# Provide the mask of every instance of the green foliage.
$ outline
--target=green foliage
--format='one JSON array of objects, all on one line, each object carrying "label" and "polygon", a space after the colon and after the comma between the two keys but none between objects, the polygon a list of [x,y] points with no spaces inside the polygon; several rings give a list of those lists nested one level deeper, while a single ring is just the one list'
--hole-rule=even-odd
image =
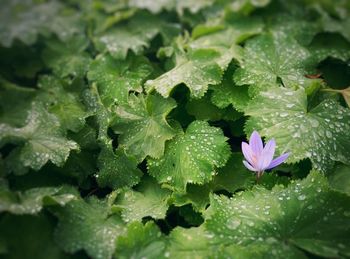
[{"label": "green foliage", "polygon": [[349,256],[349,233],[350,229],[346,227],[349,223],[349,217],[347,209],[349,198],[330,189],[326,179],[319,172],[313,171],[306,179],[292,183],[285,189],[278,186],[269,191],[263,188],[257,187],[251,191],[230,199],[223,196],[211,196],[211,206],[207,213],[207,217],[205,225],[209,235],[211,243],[225,245],[236,243],[249,249],[262,248],[265,256],[286,256],[290,258],[307,258],[300,249],[325,257],[334,257]]},{"label": "green foliage", "polygon": [[223,72],[234,57],[236,59],[241,59],[241,48],[236,45],[248,37],[261,31],[261,26],[254,20],[248,25],[245,24],[246,20],[239,20],[227,25],[227,29],[219,31],[214,30],[212,31],[210,27],[197,34],[195,39],[189,42],[187,52],[184,51],[182,45],[176,56],[176,66],[156,79],[147,81],[146,84],[147,91],[155,90],[165,97],[169,96],[174,87],[182,83],[186,85],[189,89],[192,97],[201,99],[207,90],[209,85],[216,85],[220,83],[222,79]]},{"label": "green foliage", "polygon": [[270,87],[277,84],[281,84],[286,87],[293,88],[307,88],[314,81],[305,77],[305,75],[311,72],[312,64],[309,51],[300,45],[292,38],[282,33],[277,34],[267,34],[259,36],[251,40],[246,43],[242,66],[238,68],[234,75],[235,82],[239,85],[253,85],[259,87]]},{"label": "green foliage", "polygon": [[[199,258],[350,258],[350,192],[349,188],[350,148],[350,2],[346,0],[186,0],[89,0],[5,0],[1,2],[0,17],[0,258]],[[254,130],[259,132],[265,144],[272,138],[276,143],[274,157],[289,151],[289,156],[284,164],[265,170],[260,179],[243,165],[242,145]],[[258,159],[259,167],[269,155],[265,151],[261,158],[255,149],[250,163]]]},{"label": "green foliage", "polygon": [[[249,104],[245,111],[246,115],[251,116],[246,125],[246,131],[251,133],[253,129],[261,130],[263,135],[269,138],[275,138],[278,145],[278,151],[282,153],[285,151],[292,151],[288,162],[296,162],[306,158],[310,158],[315,168],[324,172],[330,169],[336,160],[347,164],[349,163],[350,154],[348,148],[350,144],[350,137],[349,133],[350,127],[347,122],[350,120],[350,110],[341,106],[336,101],[329,99],[323,101],[315,107],[311,109],[308,108],[308,103],[306,94],[302,89],[294,91],[284,88],[275,88],[262,93]],[[284,107],[283,111],[279,107]]]},{"label": "green foliage", "polygon": [[62,206],[68,203],[76,198],[75,191],[67,187],[41,187],[27,190],[23,192],[18,191],[16,192],[12,192],[6,188],[3,188],[0,193],[0,212],[7,211],[13,214],[37,214],[41,210],[44,205],[58,204]]},{"label": "green foliage", "polygon": [[176,106],[176,102],[172,99],[165,99],[158,95],[149,95],[146,97],[143,95],[136,96],[134,95],[130,95],[128,105],[117,107],[116,112],[117,116],[113,125],[116,132],[120,134],[118,140],[120,145],[124,147],[127,153],[137,157],[137,159],[141,161],[148,156],[155,158],[160,158],[164,153],[164,143],[175,136],[175,130],[171,128],[166,119],[166,117]]},{"label": "green foliage", "polygon": [[6,215],[0,219],[0,238],[5,250],[3,254],[1,250],[0,252],[1,256],[5,258],[17,259],[20,258],[36,258],[40,259],[51,258],[56,259],[67,258],[67,256],[58,248],[53,239],[52,233],[54,229],[54,224],[52,220],[43,214],[36,216],[31,216],[27,215],[23,216],[18,216]]},{"label": "green foliage", "polygon": [[47,112],[40,103],[33,103],[31,110],[30,110],[24,127],[18,128],[13,127],[7,124],[0,124],[0,132],[1,146],[7,143],[21,143],[18,147],[11,152],[11,160],[9,163],[10,169],[19,174],[26,172],[26,168],[31,168],[35,170],[38,170],[50,160],[50,161],[58,166],[63,166],[71,150],[78,149],[78,144],[66,138],[62,129],[56,116]]},{"label": "green foliage", "polygon": [[84,249],[88,255],[94,258],[111,258],[115,248],[115,243],[117,236],[122,234],[126,230],[119,216],[111,213],[111,206],[107,200],[101,201],[94,197],[92,197],[86,201],[81,199],[73,201],[63,208],[59,209],[55,212],[59,220],[59,222],[55,231],[55,240],[64,251],[71,253]]},{"label": "green foliage", "polygon": [[152,72],[152,66],[145,57],[135,57],[131,55],[125,60],[116,60],[109,55],[103,55],[97,57],[91,64],[88,74],[88,79],[92,82],[96,82],[100,95],[101,99],[104,105],[109,106],[115,103],[122,104],[127,103],[128,96],[130,91],[142,92],[142,88],[141,84],[145,78],[147,78]]},{"label": "green foliage", "polygon": [[82,33],[84,27],[80,19],[80,15],[70,8],[64,6],[58,2],[52,1],[14,0],[16,1],[6,0],[3,4],[0,15],[1,19],[0,36],[1,34],[1,46],[10,47],[16,39],[28,45],[35,43],[39,35],[48,36],[53,33],[57,35],[59,39],[63,41],[67,40],[77,33]]},{"label": "green foliage", "polygon": [[166,245],[166,241],[163,237],[157,226],[152,222],[148,222],[144,225],[138,222],[133,222],[128,225],[127,230],[125,235],[121,236],[117,239],[117,247],[115,255],[116,258],[141,258],[145,257],[156,258],[161,258]]},{"label": "green foliage", "polygon": [[168,189],[163,189],[158,185],[154,179],[145,178],[141,184],[137,186],[137,190],[127,190],[120,195],[117,200],[117,207],[122,209],[122,217],[125,222],[140,221],[145,217],[151,217],[155,219],[164,219],[168,208],[168,201],[171,193]]},{"label": "green foliage", "polygon": [[347,193],[345,194],[350,195],[349,178],[350,171],[350,167],[345,165],[338,165],[335,170],[334,172],[329,175],[329,181],[331,188],[336,190],[340,192]]},{"label": "green foliage", "polygon": [[88,42],[86,38],[82,37],[75,37],[66,42],[54,41],[48,41],[47,46],[42,53],[42,57],[48,67],[52,69],[54,73],[59,77],[64,78],[69,76],[78,77],[83,77],[88,70],[89,64],[91,62],[91,58],[89,54],[85,51],[88,46]]},{"label": "green foliage", "polygon": [[222,131],[217,128],[209,126],[206,122],[200,121],[195,121],[188,126],[185,133],[180,132],[174,139],[170,141],[165,150],[164,156],[159,159],[148,159],[148,166],[150,174],[155,177],[158,181],[171,189],[180,192],[185,192],[187,183],[202,184],[211,180],[213,175],[215,175],[215,168],[224,166],[229,157],[230,149],[226,141],[228,139],[222,135]]},{"label": "green foliage", "polygon": [[56,115],[60,121],[61,127],[72,131],[76,132],[82,129],[85,123],[85,119],[90,116],[90,113],[86,111],[85,107],[80,100],[80,96],[75,91],[67,89],[61,81],[54,77],[44,76],[46,77],[41,77],[38,83],[38,87],[42,90],[40,94],[38,94],[37,100],[38,100],[48,106],[48,110],[52,113]]},{"label": "green foliage", "polygon": [[141,54],[145,48],[150,47],[150,41],[160,33],[166,43],[170,39],[178,33],[178,29],[176,25],[171,24],[163,20],[156,16],[150,15],[146,13],[139,13],[132,18],[127,24],[120,25],[98,34],[94,39],[95,47],[101,52],[108,51],[115,59],[125,59],[129,50],[136,54]]},{"label": "green foliage", "polygon": [[[10,125],[19,127],[23,125],[25,120],[27,116],[27,111],[31,108],[31,104],[36,94],[35,90],[30,88],[22,87],[16,85],[2,79],[1,78],[0,85],[1,92],[0,99],[0,105],[1,109],[0,118],[2,123],[6,123]],[[16,107],[13,107],[14,102],[16,105]]]},{"label": "green foliage", "polygon": [[124,149],[118,149],[115,153],[111,147],[103,147],[98,159],[98,163],[99,171],[96,175],[97,181],[99,186],[103,187],[108,186],[114,188],[130,187],[135,185],[139,182],[142,172],[137,168],[137,164],[136,160],[126,155]]},{"label": "green foliage", "polygon": [[175,86],[182,83],[186,84],[189,88],[193,97],[199,98],[203,96],[207,90],[209,84],[216,84],[220,83],[222,75],[222,70],[218,63],[221,57],[220,53],[214,50],[206,49],[195,51],[182,60],[176,67],[154,80],[147,81],[146,86],[149,91],[156,89],[163,97],[168,97]]}]

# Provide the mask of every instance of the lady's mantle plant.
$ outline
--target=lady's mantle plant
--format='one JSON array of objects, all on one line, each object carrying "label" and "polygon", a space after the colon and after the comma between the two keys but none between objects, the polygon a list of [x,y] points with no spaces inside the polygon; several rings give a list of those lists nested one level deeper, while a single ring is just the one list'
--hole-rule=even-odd
[{"label": "lady's mantle plant", "polygon": [[[0,12],[0,258],[7,258],[254,258],[350,258],[350,116],[349,101],[350,71],[350,1],[346,0],[253,0],[171,0],[153,1],[135,0],[115,1],[3,0]],[[265,147],[261,138],[268,140]],[[267,169],[271,172],[261,177]],[[255,172],[258,182],[250,171]]]}]

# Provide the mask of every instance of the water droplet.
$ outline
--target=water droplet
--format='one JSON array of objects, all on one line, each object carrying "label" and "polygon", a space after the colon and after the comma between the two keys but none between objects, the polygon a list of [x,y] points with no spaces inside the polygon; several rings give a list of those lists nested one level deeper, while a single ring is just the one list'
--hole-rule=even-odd
[{"label": "water droplet", "polygon": [[236,219],[232,219],[234,220],[230,220],[227,224],[227,227],[232,230],[236,229],[241,223],[240,220]]},{"label": "water droplet", "polygon": [[306,196],[302,194],[303,195],[298,196],[298,200],[300,200],[301,201],[306,199]]},{"label": "water droplet", "polygon": [[319,122],[315,119],[311,119],[310,122],[312,127],[316,127],[315,128],[319,126]]}]

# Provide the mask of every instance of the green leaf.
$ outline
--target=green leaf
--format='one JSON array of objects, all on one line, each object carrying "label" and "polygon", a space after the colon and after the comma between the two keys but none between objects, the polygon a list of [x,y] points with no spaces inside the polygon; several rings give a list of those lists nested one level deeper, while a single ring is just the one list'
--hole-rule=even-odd
[{"label": "green leaf", "polygon": [[158,185],[154,179],[150,178],[144,178],[140,185],[138,185],[136,190],[127,190],[120,195],[117,200],[117,207],[122,209],[122,217],[125,222],[140,221],[145,217],[151,217],[155,219],[164,219],[166,215],[168,208],[168,201],[171,193],[168,189],[163,189]]},{"label": "green leaf", "polygon": [[135,7],[141,9],[146,9],[150,11],[151,13],[155,14],[159,13],[164,10],[170,11],[170,10],[174,9],[175,5],[175,1],[173,0],[155,0],[151,1],[137,0],[130,0],[129,2],[129,6],[131,7]]},{"label": "green leaf", "polygon": [[22,192],[20,191],[12,192],[7,189],[2,189],[0,192],[0,212],[8,211],[13,214],[36,214],[40,212],[44,205],[59,204],[57,205],[63,206],[72,200],[76,199],[76,193],[72,188],[66,187],[41,187],[37,188],[33,188]]},{"label": "green leaf", "polygon": [[[58,118],[62,127],[62,128],[77,132],[82,129],[85,123],[85,119],[91,115],[91,113],[87,112],[85,106],[81,103],[79,95],[75,92],[70,89],[65,88],[62,81],[57,78],[53,76],[44,76],[39,79],[38,86],[42,91],[38,94],[36,100],[41,102],[47,107],[48,111],[56,115]],[[85,85],[81,86],[85,88]]]},{"label": "green leaf", "polygon": [[77,150],[79,149],[78,145],[74,142],[65,138],[63,131],[56,116],[49,113],[43,108],[41,104],[33,103],[31,110],[29,112],[25,126],[21,128],[16,128],[6,124],[0,124],[0,147],[7,143],[18,143],[19,145],[12,152],[15,156],[15,157],[13,166],[19,166],[38,170],[49,161],[58,166],[63,166],[71,150]]},{"label": "green leaf", "polygon": [[223,246],[219,243],[215,244],[210,242],[214,235],[207,233],[202,224],[201,227],[185,229],[178,227],[171,232],[168,239],[168,246],[164,255],[166,258],[183,258],[187,259],[198,258],[236,258],[241,259],[261,257],[268,249],[271,250],[270,247],[252,246],[248,248],[231,243]]},{"label": "green leaf", "polygon": [[164,153],[165,142],[175,136],[175,131],[168,123],[166,119],[167,115],[176,107],[176,102],[172,99],[165,99],[158,95],[150,95],[146,96],[141,94],[137,96],[132,93],[129,97],[128,103],[129,104],[117,107],[116,112],[117,116],[114,123],[112,123],[114,131],[119,134],[118,141],[119,145],[124,148],[127,154],[135,156],[138,161],[143,161],[145,157],[149,156],[153,158],[160,158]]},{"label": "green leaf", "polygon": [[81,186],[88,181],[88,177],[93,175],[96,171],[96,157],[95,153],[86,151],[81,146],[82,150],[78,153],[76,152],[72,152],[66,162],[63,168],[60,168],[59,172],[63,175],[68,175],[66,176],[72,177],[76,179],[79,186]]},{"label": "green leaf", "polygon": [[245,85],[240,86],[235,84],[232,77],[234,72],[234,67],[229,66],[223,78],[222,82],[218,85],[211,88],[213,91],[212,95],[211,100],[214,104],[220,108],[225,108],[231,105],[238,111],[244,111],[244,109],[250,101],[250,97],[248,93],[248,87]]},{"label": "green leaf", "polygon": [[247,122],[246,127],[246,132],[249,133],[255,129],[268,139],[275,138],[277,145],[277,153],[282,153],[286,151],[291,152],[287,162],[296,162],[306,158],[310,158],[315,168],[324,172],[331,168],[336,160],[347,164],[349,163],[350,153],[348,148],[350,144],[350,127],[348,123],[350,119],[350,110],[341,106],[335,101],[331,99],[327,99],[322,102],[316,107],[310,110],[308,108],[307,97],[303,89],[294,91],[284,88],[275,88],[265,92],[263,92],[249,104],[245,111],[246,115],[251,116]]},{"label": "green leaf", "polygon": [[55,233],[55,240],[63,250],[69,253],[74,253],[82,249],[84,249],[91,258],[98,259],[103,259],[112,258],[115,248],[115,242],[118,236],[124,233],[125,230],[122,221],[118,215],[111,214],[111,208],[106,200],[99,200],[96,198],[92,197],[86,201],[82,199],[70,202],[66,207],[59,209],[55,212],[59,220]]},{"label": "green leaf", "polygon": [[115,189],[125,187],[130,187],[135,185],[139,182],[142,175],[142,171],[137,168],[137,161],[133,158],[126,155],[124,150],[120,148],[114,152],[112,146],[103,146],[98,159],[98,165],[99,171],[96,175],[97,181],[100,187],[105,187],[107,186]]},{"label": "green leaf", "polygon": [[301,11],[303,13],[291,15],[286,13],[279,14],[271,19],[269,22],[269,29],[277,38],[280,33],[286,34],[297,40],[301,45],[306,46],[310,44],[316,34],[322,31],[321,25],[320,21],[316,19],[311,20],[304,19],[305,15],[307,15],[305,11]]},{"label": "green leaf", "polygon": [[230,6],[232,10],[236,12],[240,12],[244,14],[248,14],[250,13],[257,8],[262,8],[270,4],[271,1],[269,0],[236,0],[238,1],[234,1]]},{"label": "green leaf", "polygon": [[188,53],[181,53],[177,59],[176,66],[172,69],[154,80],[148,80],[145,85],[148,92],[154,89],[165,97],[168,97],[175,86],[183,83],[190,89],[191,97],[200,98],[206,93],[209,85],[215,85],[220,83],[224,71],[233,58],[240,60],[242,50],[237,44],[249,37],[261,31],[261,25],[257,24],[256,20],[252,20],[250,24],[246,25],[245,20],[235,21],[234,26],[228,26],[227,30],[215,31],[210,34],[206,34],[188,43]]},{"label": "green leaf", "polygon": [[[220,25],[215,24],[210,26],[204,27],[200,33],[194,31],[192,34],[193,41],[189,42],[189,47],[193,49],[212,48],[222,52],[233,47],[236,48],[235,51],[239,51],[233,56],[237,59],[240,59],[239,50],[235,44],[239,44],[243,42],[250,37],[260,33],[263,31],[263,27],[262,22],[260,18],[252,17],[247,18],[232,16],[234,17],[227,16],[224,22],[222,22],[221,27],[217,27]],[[197,27],[201,28],[202,24]]]},{"label": "green leaf", "polygon": [[203,185],[189,184],[187,186],[185,194],[177,193],[173,193],[172,197],[174,205],[178,206],[182,206],[187,204],[191,204],[196,211],[203,212],[207,207],[210,203],[209,197],[211,193],[218,191],[227,191],[233,193],[238,190],[247,189],[251,187],[255,182],[255,178],[253,174],[245,168],[242,162],[243,161],[243,157],[241,153],[232,153],[230,158],[224,167],[219,168],[217,173],[209,183]]},{"label": "green leaf", "polygon": [[117,242],[115,256],[117,258],[125,259],[134,258],[162,258],[163,253],[166,246],[166,241],[162,234],[156,225],[151,221],[144,225],[139,222],[135,222],[131,223],[127,226],[127,230],[125,235],[118,237]]},{"label": "green leaf", "polygon": [[35,97],[36,91],[31,88],[21,87],[2,79],[0,79],[0,120],[2,123],[6,123],[10,125],[19,127],[25,125],[25,120],[27,116],[26,113],[31,108],[31,103]]},{"label": "green leaf", "polygon": [[108,51],[115,59],[126,59],[129,49],[135,54],[141,54],[144,50],[150,46],[150,41],[160,33],[165,42],[169,41],[173,37],[178,33],[178,29],[177,25],[168,23],[165,20],[153,15],[153,16],[147,13],[140,12],[127,23],[110,29],[95,36],[93,40],[97,49],[101,52]]},{"label": "green leaf", "polygon": [[310,73],[312,63],[310,57],[310,53],[292,38],[282,33],[274,35],[270,34],[265,34],[248,41],[244,49],[244,54],[243,61],[240,68],[238,68],[234,74],[234,81],[239,85],[253,85],[257,87],[270,87],[276,85],[280,80],[283,85],[290,88],[296,88],[301,87],[306,88],[315,81],[307,78],[304,76]]},{"label": "green leaf", "polygon": [[209,201],[209,196],[213,191],[212,186],[208,183],[203,185],[191,184],[187,184],[186,191],[186,193],[180,193],[174,192],[172,195],[172,203],[176,206],[180,207],[186,205],[191,204],[194,210],[198,212],[202,212],[206,209],[209,204],[210,200]]},{"label": "green leaf", "polygon": [[194,228],[186,229],[179,227],[177,227],[170,233],[169,238],[169,244],[164,255],[165,257],[170,258],[189,259],[196,258],[194,259],[204,258],[208,258],[210,254],[208,243],[208,239],[206,238],[205,233],[203,227]]},{"label": "green leaf", "polygon": [[186,105],[186,109],[190,115],[194,115],[197,120],[214,121],[224,120],[229,121],[231,120],[234,121],[238,119],[243,115],[230,107],[224,108],[226,109],[221,109],[216,106],[212,103],[210,99],[211,95],[207,94],[205,96],[200,99],[193,99],[189,101]]},{"label": "green leaf", "polygon": [[350,196],[350,186],[349,181],[350,171],[350,167],[346,165],[340,165],[335,168],[334,172],[330,174],[328,178],[329,182],[331,188],[337,191],[345,193]]},{"label": "green leaf", "polygon": [[350,231],[349,225],[350,221],[348,209],[349,197],[330,190],[326,178],[314,170],[306,179],[292,183],[285,189],[278,186],[269,191],[259,186],[249,192],[245,192],[230,199],[224,196],[212,196],[211,205],[207,213],[205,227],[211,239],[210,243],[225,245],[238,244],[249,249],[253,249],[257,246],[266,246],[265,253],[259,255],[267,257],[308,258],[300,249],[304,250],[322,257],[349,257]]},{"label": "green leaf", "polygon": [[38,34],[45,33],[47,24],[50,23],[50,20],[57,15],[59,3],[53,1],[46,3],[44,2],[34,3],[30,0],[23,1],[19,0],[8,0],[3,3],[3,8],[1,8],[0,16],[1,18],[0,22],[2,25],[0,28],[0,42],[3,46],[8,47],[12,46],[13,41],[17,39],[28,45],[32,44],[36,41]]},{"label": "green leaf", "polygon": [[250,98],[248,92],[248,87],[244,85],[240,86],[234,85],[234,83],[232,84],[226,84],[224,80],[223,84],[218,86],[219,87],[212,88],[214,91],[212,95],[211,101],[217,106],[221,108],[224,108],[230,105],[231,105],[238,111],[244,111],[245,107],[246,107],[250,100]]},{"label": "green leaf", "polygon": [[344,39],[344,38],[337,34],[321,34],[317,35],[312,43],[309,47],[309,49],[313,56],[320,62],[324,60],[329,57],[331,57],[342,60],[342,61],[347,62],[350,58],[350,43]]},{"label": "green leaf", "polygon": [[338,18],[343,19],[349,15],[349,11],[350,5],[349,1],[345,0],[338,0],[336,5],[333,4],[335,3],[331,0],[324,0],[320,1],[314,0],[307,0],[306,3],[309,4],[317,4],[316,6],[318,11],[320,11],[320,8],[323,13],[325,13],[326,12],[332,16]]},{"label": "green leaf", "polygon": [[45,50],[42,53],[42,58],[47,66],[53,70],[53,73],[59,77],[64,78],[70,76],[77,77],[81,77],[85,76],[89,66],[91,59],[90,55],[85,51],[89,44],[88,40],[84,37],[75,37],[66,42],[62,42],[55,40],[47,41]]},{"label": "green leaf", "polygon": [[176,8],[177,12],[182,16],[185,10],[189,10],[192,13],[197,13],[203,9],[211,6],[214,4],[215,0],[190,0],[186,1],[176,1]]},{"label": "green leaf", "polygon": [[5,247],[5,253],[0,253],[2,258],[16,259],[23,258],[30,258],[45,259],[49,258],[56,259],[62,259],[67,257],[54,242],[52,234],[54,227],[54,222],[48,217],[43,214],[41,214],[34,216],[29,215],[21,216],[16,216],[8,214],[2,217],[0,221],[0,238],[1,242]]},{"label": "green leaf", "polygon": [[341,35],[349,41],[350,41],[350,33],[348,27],[349,29],[350,23],[350,17],[346,17],[345,19],[334,19],[327,15],[328,16],[323,16],[323,22],[324,30],[328,32],[333,32],[341,34]]},{"label": "green leaf", "polygon": [[102,102],[99,92],[95,83],[93,83],[90,88],[83,92],[83,97],[84,103],[91,114],[93,114],[96,120],[97,132],[97,137],[96,141],[103,146],[110,146],[112,142],[108,135],[108,129],[113,118],[113,115],[110,110],[105,107]]},{"label": "green leaf", "polygon": [[223,72],[218,63],[217,63],[221,56],[219,52],[209,49],[204,49],[202,50],[197,50],[190,54],[172,69],[153,80],[148,80],[145,85],[148,92],[152,91],[154,89],[165,97],[169,97],[170,94],[174,87],[182,83],[186,84],[190,91],[192,97],[199,98],[203,96],[207,90],[209,84],[220,84]]},{"label": "green leaf", "polygon": [[230,154],[230,149],[226,141],[227,139],[222,133],[221,129],[209,126],[205,121],[193,121],[188,127],[185,133],[180,133],[166,145],[165,153],[163,157],[159,159],[149,159],[148,162],[149,173],[157,179],[159,183],[163,183],[168,187],[179,192],[185,192],[187,183],[203,184],[210,181],[215,173],[216,168],[224,166],[228,159]]},{"label": "green leaf", "polygon": [[154,71],[149,61],[145,57],[129,55],[126,60],[117,60],[109,55],[100,55],[91,64],[88,74],[89,81],[96,83],[101,97],[102,103],[108,107],[115,103],[122,104],[127,103],[129,91],[142,92],[142,82]]},{"label": "green leaf", "polygon": [[10,47],[16,39],[28,45],[35,43],[39,35],[47,36],[54,33],[63,41],[67,40],[75,34],[83,33],[83,26],[80,19],[79,13],[74,10],[67,8],[59,2],[55,1],[51,1],[15,0],[6,0],[0,13],[1,20],[0,21],[1,26],[0,29],[0,44],[6,47]]},{"label": "green leaf", "polygon": [[224,167],[218,169],[218,174],[214,178],[211,184],[213,191],[224,190],[233,193],[238,190],[243,189],[247,189],[253,185],[254,181],[254,177],[252,173],[246,169],[242,162],[244,159],[241,153],[232,153],[230,158]]}]

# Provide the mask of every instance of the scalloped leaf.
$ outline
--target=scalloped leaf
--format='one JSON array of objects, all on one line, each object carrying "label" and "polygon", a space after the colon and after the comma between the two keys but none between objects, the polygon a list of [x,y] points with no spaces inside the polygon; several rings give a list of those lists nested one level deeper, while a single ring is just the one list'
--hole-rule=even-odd
[{"label": "scalloped leaf", "polygon": [[62,78],[69,77],[69,76],[76,77],[84,77],[89,67],[89,65],[92,60],[89,54],[85,51],[89,44],[88,40],[82,36],[78,36],[80,37],[75,37],[66,42],[63,42],[55,40],[47,41],[46,43],[46,47],[42,53],[42,58],[47,66],[52,69],[54,74]]},{"label": "scalloped leaf", "polygon": [[85,201],[82,199],[70,202],[66,207],[55,210],[55,213],[59,220],[58,224],[55,231],[55,239],[58,245],[65,251],[69,253],[77,252],[83,248],[91,258],[98,259],[105,259],[112,258],[115,248],[115,244],[117,237],[125,232],[125,228],[123,223],[119,216],[111,213],[111,205],[105,200],[99,200],[96,198],[92,197]]},{"label": "scalloped leaf", "polygon": [[164,153],[165,142],[173,138],[176,132],[168,123],[166,119],[167,115],[176,107],[176,102],[172,99],[165,99],[158,95],[150,95],[146,96],[141,94],[137,96],[133,94],[129,96],[128,105],[117,106],[116,113],[117,117],[112,124],[114,131],[118,134],[120,134],[118,138],[119,145],[124,148],[127,154],[135,156],[139,162],[148,156],[155,158],[160,158]]},{"label": "scalloped leaf", "polygon": [[[19,167],[24,168],[31,168],[37,171],[49,161],[58,166],[63,166],[71,150],[78,150],[79,148],[76,142],[67,139],[56,116],[47,112],[40,103],[33,103],[31,110],[29,112],[25,126],[21,128],[16,128],[6,124],[0,124],[0,147],[7,143],[13,143],[20,144],[9,155],[13,155],[11,164],[15,170]],[[23,171],[18,173],[25,173]]]},{"label": "scalloped leaf", "polygon": [[190,89],[191,97],[200,98],[206,93],[209,85],[216,85],[220,83],[222,78],[223,73],[233,58],[239,60],[241,59],[242,51],[241,47],[237,45],[249,37],[258,33],[262,30],[261,24],[258,23],[259,20],[253,19],[247,24],[246,19],[236,20],[224,30],[214,31],[208,34],[203,34],[188,43],[188,49],[187,53],[178,54],[176,66],[156,79],[147,81],[145,85],[148,92],[155,90],[165,97],[168,97],[175,86],[183,83]]},{"label": "scalloped leaf", "polygon": [[126,24],[115,26],[104,32],[98,34],[93,38],[96,48],[101,52],[109,52],[115,59],[126,59],[129,50],[137,55],[142,54],[143,51],[150,46],[150,41],[159,34],[160,34],[165,42],[167,42],[179,33],[179,28],[176,24],[172,24],[163,19],[145,12],[141,12],[136,15]]},{"label": "scalloped leaf", "polygon": [[229,66],[225,74],[221,83],[217,86],[214,86],[210,89],[214,91],[213,92],[211,97],[211,101],[220,108],[225,108],[231,105],[238,111],[244,111],[244,109],[250,101],[249,91],[248,90],[249,88],[245,85],[240,86],[235,84],[233,80],[234,67]]},{"label": "scalloped leaf", "polygon": [[118,197],[117,202],[117,207],[122,209],[122,217],[125,222],[140,221],[145,217],[151,217],[155,219],[164,219],[166,215],[168,208],[168,201],[170,197],[171,192],[167,189],[162,189],[153,178],[144,178],[140,185],[138,185],[136,190],[131,189],[124,192]]},{"label": "scalloped leaf", "polygon": [[246,123],[246,132],[249,133],[255,129],[268,139],[275,138],[278,147],[277,148],[278,153],[283,153],[290,150],[289,162],[296,162],[306,158],[310,158],[314,167],[324,172],[332,168],[334,161],[338,161],[349,164],[350,158],[350,153],[349,149],[350,141],[350,126],[348,122],[350,121],[350,110],[339,105],[335,100],[327,99],[322,102],[315,108],[308,110],[307,96],[303,89],[293,91],[282,87],[272,89],[262,93],[249,103],[244,114],[251,116]]},{"label": "scalloped leaf", "polygon": [[222,120],[229,121],[235,121],[242,117],[243,114],[238,112],[231,107],[226,107],[225,109],[221,109],[214,105],[211,101],[211,94],[206,94],[203,98],[199,99],[193,99],[188,101],[186,105],[186,109],[189,114],[195,116],[196,120],[214,121],[218,121]]},{"label": "scalloped leaf", "polygon": [[0,106],[1,110],[0,115],[0,120],[2,123],[6,123],[13,126],[19,127],[24,126],[27,115],[27,111],[31,108],[31,104],[37,93],[34,89],[30,88],[24,87],[19,86],[7,81],[0,78]]},{"label": "scalloped leaf", "polygon": [[211,205],[206,216],[205,226],[212,244],[219,244],[223,246],[237,244],[248,249],[255,249],[260,246],[265,247],[264,251],[259,256],[293,258],[308,258],[301,250],[324,257],[347,257],[350,253],[350,237],[349,197],[331,190],[325,177],[314,170],[306,179],[292,183],[287,188],[275,187],[270,191],[258,186],[251,191],[244,192],[230,199],[224,196],[211,196]]},{"label": "scalloped leaf", "polygon": [[[38,87],[42,90],[38,92],[36,100],[42,102],[47,108],[49,112],[55,114],[58,118],[63,129],[70,130],[70,131],[77,132],[84,127],[86,118],[92,114],[87,111],[85,107],[80,100],[78,93],[65,86],[61,80],[53,76],[43,76],[39,78]],[[81,87],[85,87],[84,83]]]},{"label": "scalloped leaf", "polygon": [[[219,191],[226,191],[232,193],[236,192],[238,190],[247,189],[253,186],[255,179],[254,175],[244,167],[243,162],[242,164],[243,157],[241,153],[232,153],[229,160],[224,167],[218,169],[217,173],[209,183],[203,185],[189,184],[187,186],[185,194],[173,193],[173,201],[174,205],[178,206],[182,206],[187,204],[191,204],[196,211],[203,212],[207,207],[210,203],[209,197],[211,193]],[[266,176],[265,177],[261,180],[265,180]]]},{"label": "scalloped leaf", "polygon": [[22,192],[20,191],[12,192],[7,189],[2,189],[0,192],[0,212],[6,211],[15,214],[36,214],[40,212],[44,205],[57,204],[63,206],[69,202],[75,199],[77,195],[73,188],[65,187],[39,187],[37,188],[33,188]]},{"label": "scalloped leaf", "polygon": [[203,227],[186,229],[179,227],[177,227],[170,233],[169,238],[169,244],[164,255],[167,258],[173,258],[186,259],[197,258],[195,259],[204,258],[208,258],[211,254],[209,250],[208,244],[208,240],[205,235]]},{"label": "scalloped leaf", "polygon": [[339,192],[341,192],[346,193],[349,197],[350,195],[350,171],[350,167],[346,165],[340,164],[342,165],[338,165],[335,169],[334,172],[329,175],[328,180],[331,188]]},{"label": "scalloped leaf", "polygon": [[240,68],[238,68],[234,74],[234,81],[239,85],[253,85],[257,87],[272,87],[277,84],[280,83],[289,88],[297,88],[301,87],[306,88],[312,84],[319,81],[306,78],[305,75],[309,74],[313,67],[313,63],[309,51],[300,45],[292,38],[282,33],[278,34],[264,34],[248,41],[244,49],[243,61]]},{"label": "scalloped leaf", "polygon": [[69,39],[76,34],[83,33],[84,26],[82,24],[80,14],[72,9],[68,8],[59,2],[57,1],[48,1],[18,0],[6,0],[1,9],[0,14],[1,19],[0,22],[0,44],[6,47],[10,47],[16,39],[28,45],[35,43],[39,35],[47,36],[54,32],[63,42]]},{"label": "scalloped leaf", "polygon": [[119,236],[117,240],[117,248],[115,254],[117,258],[125,259],[134,258],[162,258],[163,253],[167,243],[164,237],[154,222],[150,221],[144,225],[139,222],[135,222],[131,223],[127,226],[127,230],[125,235]]},{"label": "scalloped leaf", "polygon": [[128,97],[130,91],[142,92],[142,83],[153,71],[152,65],[150,63],[147,58],[140,56],[137,57],[132,55],[128,56],[126,60],[117,60],[107,54],[98,56],[91,64],[87,75],[90,82],[95,82],[97,85],[101,100],[104,105],[108,107],[115,103],[120,104],[127,104]]},{"label": "scalloped leaf", "polygon": [[143,174],[141,170],[137,168],[137,162],[134,158],[127,156],[122,148],[117,149],[115,153],[110,145],[103,146],[98,158],[98,164],[99,172],[95,176],[100,187],[105,187],[107,186],[115,189],[125,187],[130,187],[135,185],[139,182],[142,175]]},{"label": "scalloped leaf", "polygon": [[173,190],[180,192],[185,192],[187,183],[203,184],[210,181],[215,173],[216,168],[224,166],[230,155],[230,147],[226,141],[227,139],[219,128],[209,126],[208,122],[200,121],[193,121],[188,127],[185,133],[180,133],[172,140],[167,143],[164,156],[159,159],[149,159],[148,162],[149,173],[153,176],[161,183]]},{"label": "scalloped leaf", "polygon": [[145,85],[147,91],[149,92],[154,89],[164,97],[168,97],[175,86],[184,83],[189,89],[193,98],[199,98],[203,96],[207,90],[209,84],[220,84],[223,71],[218,63],[222,56],[217,50],[210,49],[195,50],[186,57],[172,69],[153,80],[148,80]]}]

